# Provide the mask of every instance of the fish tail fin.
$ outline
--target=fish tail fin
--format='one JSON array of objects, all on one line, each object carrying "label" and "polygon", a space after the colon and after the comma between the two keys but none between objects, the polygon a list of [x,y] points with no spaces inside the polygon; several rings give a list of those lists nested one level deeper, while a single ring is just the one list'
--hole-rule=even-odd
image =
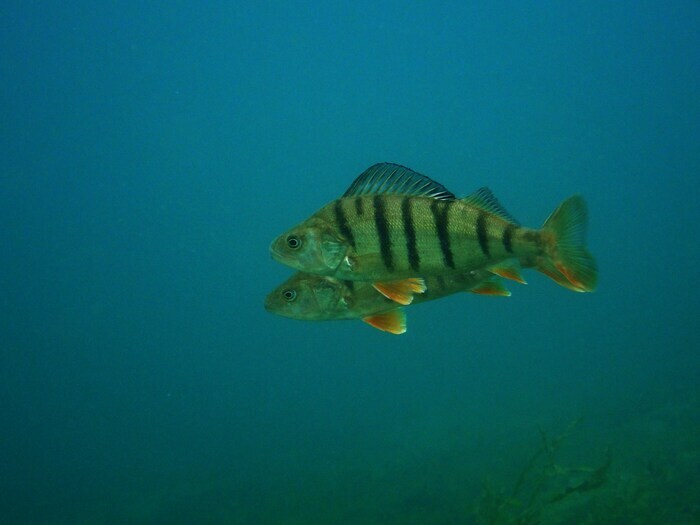
[{"label": "fish tail fin", "polygon": [[597,265],[585,246],[585,237],[587,225],[587,208],[584,199],[579,195],[575,195],[562,202],[552,214],[548,217],[540,231],[545,243],[545,251],[546,257],[540,257],[536,263],[537,269],[561,285],[578,292],[589,292],[594,291],[597,285]]}]

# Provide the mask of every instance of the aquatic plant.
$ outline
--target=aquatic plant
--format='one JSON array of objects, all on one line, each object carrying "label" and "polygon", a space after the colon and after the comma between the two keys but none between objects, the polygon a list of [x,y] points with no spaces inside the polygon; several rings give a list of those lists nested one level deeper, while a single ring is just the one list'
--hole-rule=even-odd
[{"label": "aquatic plant", "polygon": [[475,511],[476,521],[481,525],[537,525],[543,522],[545,513],[574,495],[588,492],[601,486],[606,482],[611,461],[610,449],[605,450],[605,458],[602,464],[596,468],[586,466],[572,467],[562,466],[557,459],[559,451],[580,419],[576,419],[559,435],[551,437],[544,430],[540,430],[540,446],[530,457],[521,470],[511,490],[496,490],[491,483],[486,483]]}]

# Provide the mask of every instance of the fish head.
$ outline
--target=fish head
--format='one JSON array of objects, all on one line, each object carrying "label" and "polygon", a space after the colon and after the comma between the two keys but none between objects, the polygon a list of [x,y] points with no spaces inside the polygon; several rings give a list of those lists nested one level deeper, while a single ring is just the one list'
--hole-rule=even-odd
[{"label": "fish head", "polygon": [[322,275],[333,275],[348,252],[348,245],[337,234],[332,226],[322,219],[314,217],[289,230],[276,238],[270,246],[270,253],[276,261],[301,271]]},{"label": "fish head", "polygon": [[289,318],[304,320],[324,320],[345,318],[349,303],[345,299],[348,293],[346,284],[332,277],[298,272],[267,295],[265,302],[265,310]]}]

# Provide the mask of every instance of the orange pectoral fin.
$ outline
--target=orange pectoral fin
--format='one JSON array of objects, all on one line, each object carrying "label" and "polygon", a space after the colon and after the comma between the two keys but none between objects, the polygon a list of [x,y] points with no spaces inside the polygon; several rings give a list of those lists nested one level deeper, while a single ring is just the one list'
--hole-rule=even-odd
[{"label": "orange pectoral fin", "polygon": [[363,321],[377,329],[397,335],[402,334],[406,332],[406,316],[402,309],[398,308],[397,309],[384,313],[366,317],[362,319]]},{"label": "orange pectoral fin", "polygon": [[469,291],[476,294],[508,297],[511,296],[511,292],[500,282],[496,281],[486,281],[473,288]]},{"label": "orange pectoral fin", "polygon": [[522,276],[518,265],[510,262],[506,262],[488,268],[489,271],[504,278],[513,280],[522,284],[527,284]]},{"label": "orange pectoral fin", "polygon": [[426,289],[425,281],[421,278],[410,278],[399,281],[385,282],[380,282],[372,283],[375,289],[388,298],[402,305],[407,305],[412,304],[414,293],[424,293]]}]

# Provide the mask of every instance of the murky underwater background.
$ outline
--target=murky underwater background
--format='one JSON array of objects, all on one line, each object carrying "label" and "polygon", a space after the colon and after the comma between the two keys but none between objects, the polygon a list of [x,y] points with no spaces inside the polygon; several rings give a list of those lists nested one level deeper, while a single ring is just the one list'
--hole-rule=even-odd
[{"label": "murky underwater background", "polygon": [[[8,3],[0,14],[0,138],[0,515],[6,524],[252,524],[700,524],[700,302],[698,298],[700,131],[700,6],[697,2],[375,3],[258,2],[183,3]],[[393,337],[354,321],[311,323],[275,317],[261,307],[265,294],[292,273],[267,254],[271,239],[343,192],[360,171],[378,161],[399,162],[435,179],[460,196],[486,185],[523,225],[538,226],[567,195],[584,194],[590,210],[589,246],[600,267],[599,290],[577,295],[530,271],[527,286],[508,283],[513,295],[506,299],[461,294],[408,309],[408,334]]]}]

